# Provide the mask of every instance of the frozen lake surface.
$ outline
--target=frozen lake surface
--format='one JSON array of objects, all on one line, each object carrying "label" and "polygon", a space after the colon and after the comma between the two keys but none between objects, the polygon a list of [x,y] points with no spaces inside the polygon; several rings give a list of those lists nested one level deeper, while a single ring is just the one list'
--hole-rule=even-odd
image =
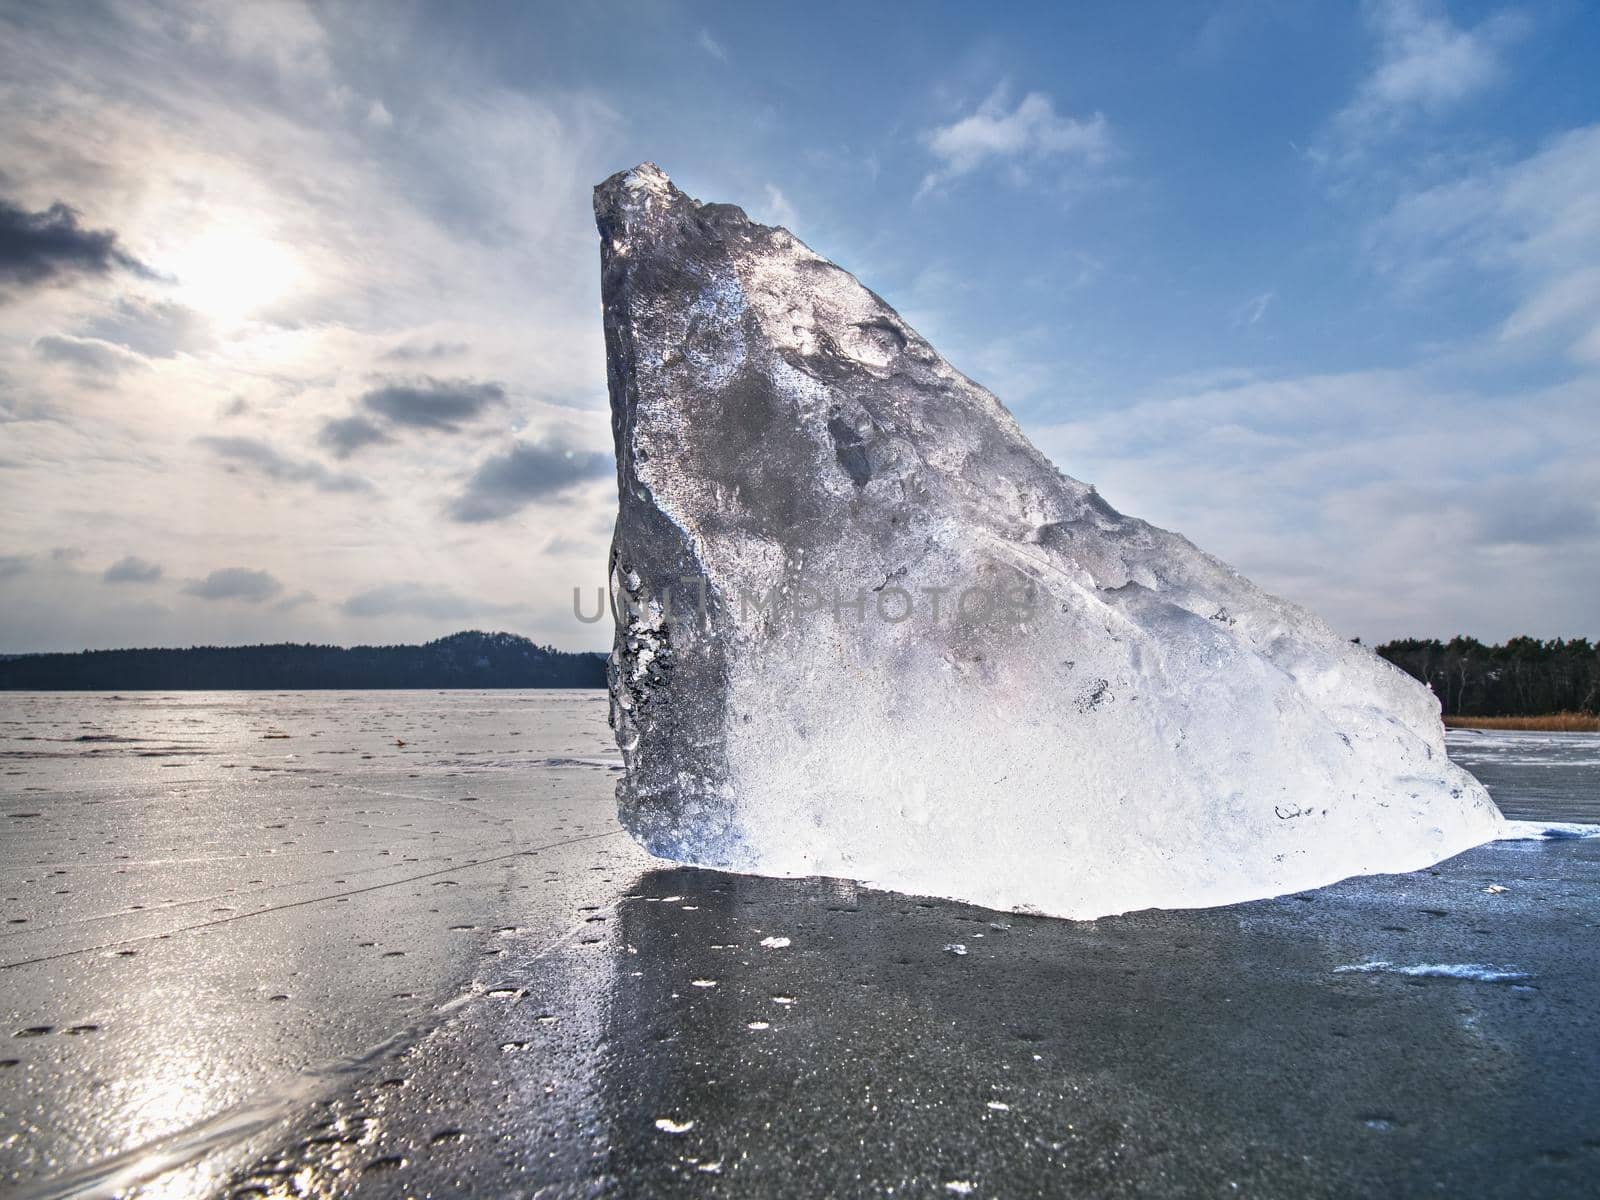
[{"label": "frozen lake surface", "polygon": [[[778,881],[667,867],[643,854],[615,825],[611,793],[618,765],[599,692],[0,695],[0,819],[5,927],[0,930],[0,1181],[21,1195],[768,1195],[1293,1194],[1592,1195],[1600,1168],[1600,840],[1496,843],[1415,875],[1376,877],[1231,908],[1060,922],[878,892],[823,880]],[[1451,732],[1451,756],[1483,779],[1509,816],[1541,821],[1600,821],[1600,736]]]},{"label": "frozen lake surface", "polygon": [[1600,733],[1548,733],[1451,729],[1445,733],[1450,758],[1476,775],[1489,789],[1506,816],[1518,819],[1600,823]]}]

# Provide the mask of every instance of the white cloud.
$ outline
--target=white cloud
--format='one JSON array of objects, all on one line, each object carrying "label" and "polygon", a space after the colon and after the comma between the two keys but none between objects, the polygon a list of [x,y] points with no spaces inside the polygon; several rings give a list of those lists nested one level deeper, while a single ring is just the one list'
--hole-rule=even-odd
[{"label": "white cloud", "polygon": [[187,18],[185,33],[191,44],[217,46],[239,63],[268,65],[278,77],[301,84],[322,83],[330,96],[337,97],[349,90],[333,82],[328,32],[310,5],[301,0],[279,0],[269,5],[243,7],[214,0],[197,0],[195,4],[174,6]]},{"label": "white cloud", "polygon": [[1525,23],[1515,13],[1496,14],[1472,30],[1457,26],[1438,0],[1374,0],[1366,6],[1367,23],[1377,43],[1377,61],[1347,106],[1333,119],[1334,148],[1320,151],[1325,156],[1351,158],[1365,146],[1420,120],[1440,117],[1486,91],[1504,77],[1503,51],[1521,32]]},{"label": "white cloud", "polygon": [[1593,431],[1593,380],[1502,395],[1443,383],[1429,367],[1251,381],[1165,395],[1117,412],[1032,431],[1035,441],[1067,473],[1095,483],[1113,506],[1187,535],[1259,584],[1321,613],[1338,628],[1368,640],[1465,632],[1495,640],[1525,632],[1539,636],[1595,635],[1594,587],[1600,578],[1600,459]]},{"label": "white cloud", "polygon": [[756,215],[763,223],[781,226],[792,231],[798,221],[798,215],[781,189],[769,182],[765,184],[766,202]]},{"label": "white cloud", "polygon": [[697,36],[697,43],[703,51],[718,61],[724,63],[728,62],[728,55],[724,46],[712,36],[708,30],[701,28]]},{"label": "white cloud", "polygon": [[942,165],[925,175],[921,188],[925,192],[982,167],[1004,165],[1018,182],[1023,179],[1027,168],[1053,159],[1092,167],[1104,161],[1113,149],[1107,120],[1098,112],[1084,119],[1056,113],[1053,98],[1042,92],[1029,92],[1011,109],[1007,87],[1001,84],[972,114],[928,132],[923,141]]},{"label": "white cloud", "polygon": [[229,472],[243,472],[277,483],[308,483],[325,492],[346,493],[367,491],[371,487],[366,479],[349,473],[334,472],[315,460],[291,458],[267,442],[256,438],[233,436],[203,436],[195,440],[214,453]]},{"label": "white cloud", "polygon": [[508,610],[506,606],[493,604],[464,596],[446,587],[411,581],[403,581],[370,588],[347,598],[340,606],[342,612],[350,616],[365,618],[385,618],[397,615],[414,615],[449,621],[494,614]]},{"label": "white cloud", "polygon": [[[456,523],[445,515],[493,444],[554,438],[586,461],[611,450],[588,185],[614,169],[620,118],[589,92],[515,91],[488,83],[470,57],[436,63],[397,16],[376,43],[342,44],[330,11],[283,4],[253,23],[236,9],[175,1],[160,9],[110,7],[93,23],[49,7],[0,15],[0,154],[7,197],[35,212],[61,197],[79,207],[86,228],[115,230],[130,253],[187,266],[175,279],[100,277],[10,296],[0,312],[0,417],[6,424],[0,518],[9,551],[27,554],[79,537],[103,568],[136,549],[163,562],[163,577],[139,589],[34,569],[5,581],[6,649],[283,638],[341,641],[373,630],[311,592],[356,595],[403,580],[444,580],[475,604],[517,606],[516,629],[573,648],[594,648],[598,634],[570,616],[576,560],[555,571],[532,555],[504,554],[505,527]],[[399,358],[415,359],[434,374],[501,382],[506,396],[483,426],[446,436],[399,438],[346,472],[318,440],[329,418],[345,417]],[[582,527],[605,501],[603,479],[592,491],[540,490],[530,482],[514,520],[524,534]],[[283,585],[271,603],[218,604],[181,586],[240,560]],[[411,603],[385,617],[384,637],[402,640],[448,633],[440,604]],[[387,134],[377,93],[406,96],[403,140]],[[290,258],[278,296],[261,293],[262,271]],[[604,545],[595,545],[593,575],[604,578]]]},{"label": "white cloud", "polygon": [[99,339],[57,335],[47,335],[34,342],[34,350],[37,356],[49,362],[63,364],[88,373],[111,376],[126,370],[145,366],[145,359],[124,346]]},{"label": "white cloud", "polygon": [[1276,298],[1275,290],[1269,289],[1252,297],[1235,309],[1232,318],[1232,324],[1237,327],[1250,327],[1259,324]]},{"label": "white cloud", "polygon": [[1464,271],[1507,281],[1511,307],[1498,329],[1500,345],[1509,350],[1542,353],[1551,349],[1583,362],[1600,362],[1600,188],[1600,123],[1559,135],[1530,156],[1402,196],[1371,230],[1368,246],[1377,264],[1416,291],[1457,284]]}]

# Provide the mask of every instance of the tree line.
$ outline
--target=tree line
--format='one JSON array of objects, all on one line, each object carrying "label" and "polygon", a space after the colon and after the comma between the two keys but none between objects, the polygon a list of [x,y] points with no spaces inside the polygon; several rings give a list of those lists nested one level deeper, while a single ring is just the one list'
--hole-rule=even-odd
[{"label": "tree line", "polygon": [[[287,690],[415,688],[604,688],[605,662],[600,654],[562,652],[514,634],[468,631],[420,645],[356,646],[289,644],[171,649],[131,649],[21,655],[0,660],[0,690]],[[1400,639],[1375,647],[1377,653],[1434,689],[1447,716],[1534,716],[1562,712],[1600,713],[1600,648],[1586,639],[1552,640],[1518,637],[1496,646],[1461,636],[1450,639]]]},{"label": "tree line", "polygon": [[1534,716],[1565,712],[1600,714],[1600,647],[1583,638],[1543,640],[1517,636],[1500,645],[1487,645],[1473,638],[1458,636],[1448,640],[1400,639],[1376,647],[1376,652],[1412,676],[1429,684],[1439,697],[1445,715],[1476,716]]},{"label": "tree line", "polygon": [[330,645],[268,644],[250,646],[107,650],[22,655],[0,660],[0,690],[282,690],[428,688],[591,688],[605,686],[605,662],[600,654],[562,652],[515,634],[462,632],[421,645],[360,646],[345,648]]}]

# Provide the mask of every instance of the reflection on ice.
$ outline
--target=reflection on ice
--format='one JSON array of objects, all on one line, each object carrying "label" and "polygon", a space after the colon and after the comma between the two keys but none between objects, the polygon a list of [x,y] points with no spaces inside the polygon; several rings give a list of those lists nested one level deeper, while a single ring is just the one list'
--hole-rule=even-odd
[{"label": "reflection on ice", "polygon": [[5,926],[0,931],[0,970],[15,1028],[49,1031],[16,1046],[0,1079],[0,1103],[16,1132],[0,1149],[0,1177],[16,1182],[54,1177],[65,1187],[173,1169],[204,1151],[174,1192],[207,1192],[226,1148],[304,1108],[313,1094],[347,1085],[352,1068],[447,1014],[479,967],[528,921],[555,907],[576,938],[589,929],[536,882],[543,876],[606,887],[588,868],[624,849],[609,813],[613,757],[598,693],[427,693],[0,695],[0,818],[7,838]]},{"label": "reflection on ice", "polygon": [[[148,1188],[159,1195],[521,1192],[745,1195],[793,1184],[800,1163],[819,1193],[939,1194],[953,1180],[979,1194],[1159,1187],[1180,1159],[1191,1191],[1224,1190],[1238,1162],[1255,1162],[1274,1193],[1317,1192],[1335,1168],[1349,1193],[1377,1190],[1372,1172],[1420,1171],[1447,1190],[1470,1191],[1491,1152],[1531,1164],[1545,1146],[1580,1145],[1598,1110],[1580,1043],[1600,985],[1593,957],[1571,954],[1571,930],[1595,923],[1597,841],[1544,837],[1579,820],[1600,776],[1593,767],[1506,768],[1489,785],[1543,840],[1483,847],[1435,869],[1228,909],[1074,922],[1010,915],[825,880],[777,880],[658,866],[616,829],[604,710],[598,695],[381,693],[274,696],[0,696],[0,827],[6,835],[0,973],[8,1008],[0,1093],[11,1134],[0,1146],[0,1177],[25,1196]],[[1421,972],[1471,967],[1532,975],[1503,987]],[[1320,1080],[1315,1121],[1289,1103],[1311,1071]],[[1370,1120],[1407,1131],[1399,1150],[1369,1146]]]}]

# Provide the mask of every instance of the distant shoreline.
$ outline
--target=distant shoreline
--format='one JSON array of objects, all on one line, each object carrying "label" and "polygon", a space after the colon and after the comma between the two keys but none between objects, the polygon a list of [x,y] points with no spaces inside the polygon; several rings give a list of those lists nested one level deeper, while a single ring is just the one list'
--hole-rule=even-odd
[{"label": "distant shoreline", "polygon": [[76,694],[113,698],[148,695],[237,693],[242,694],[286,694],[328,692],[422,692],[565,691],[607,691],[607,684],[603,683],[399,685],[323,685],[212,687],[176,685],[168,687],[87,687],[47,686],[27,687],[0,685],[0,695],[53,695]]},{"label": "distant shoreline", "polygon": [[299,644],[88,651],[79,653],[25,655],[0,660],[0,690],[52,692],[282,692],[350,690],[418,690],[542,688],[595,688],[606,686],[605,656],[599,654],[563,652],[514,634],[465,631],[421,645],[343,647]]}]

